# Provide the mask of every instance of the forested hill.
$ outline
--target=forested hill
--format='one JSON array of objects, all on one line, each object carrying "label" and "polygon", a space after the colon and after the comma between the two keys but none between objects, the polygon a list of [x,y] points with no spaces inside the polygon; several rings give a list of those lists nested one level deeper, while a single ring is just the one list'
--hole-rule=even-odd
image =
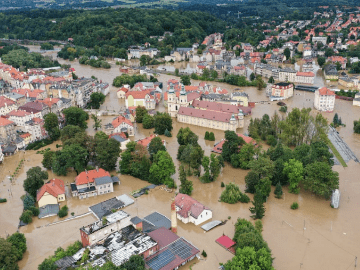
[{"label": "forested hill", "polygon": [[114,9],[108,8],[106,9],[88,11],[84,10],[47,10],[15,11],[4,13],[0,13],[0,38],[8,37],[22,39],[47,40],[51,39],[58,40],[66,40],[70,37],[74,39],[74,44],[85,47],[106,46],[112,46],[115,48],[127,48],[132,45],[139,45],[149,41],[152,46],[156,46],[157,39],[150,39],[150,36],[162,36],[166,30],[173,33],[172,37],[167,38],[165,46],[169,45],[169,48],[175,47],[189,47],[195,42],[202,42],[203,38],[209,34],[216,32],[224,32],[226,27],[225,22],[208,13],[196,11],[178,11],[154,9],[155,10],[141,9]]}]

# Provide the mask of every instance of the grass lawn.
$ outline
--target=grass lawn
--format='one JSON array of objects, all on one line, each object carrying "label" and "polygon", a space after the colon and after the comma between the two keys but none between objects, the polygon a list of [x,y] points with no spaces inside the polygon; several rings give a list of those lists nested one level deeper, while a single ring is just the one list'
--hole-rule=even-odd
[{"label": "grass lawn", "polygon": [[333,144],[329,141],[329,144],[328,145],[335,156],[339,161],[343,167],[347,167],[347,165],[342,157]]}]

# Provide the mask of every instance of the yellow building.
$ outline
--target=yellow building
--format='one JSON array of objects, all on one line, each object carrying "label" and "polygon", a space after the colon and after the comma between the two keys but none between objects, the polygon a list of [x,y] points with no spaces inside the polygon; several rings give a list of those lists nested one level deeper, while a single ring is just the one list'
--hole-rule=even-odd
[{"label": "yellow building", "polygon": [[25,145],[27,145],[31,143],[31,141],[32,135],[29,133],[24,133],[26,134],[21,134],[20,136],[24,141]]},{"label": "yellow building", "polygon": [[57,204],[62,201],[65,201],[65,185],[63,181],[59,179],[52,179],[49,181],[40,188],[37,193],[37,200],[39,208],[43,207],[44,206],[52,204]]},{"label": "yellow building", "polygon": [[244,92],[236,92],[232,93],[232,99],[235,100],[239,101],[239,105],[246,107],[248,107],[249,106],[248,101],[249,103],[249,98],[247,94]]}]

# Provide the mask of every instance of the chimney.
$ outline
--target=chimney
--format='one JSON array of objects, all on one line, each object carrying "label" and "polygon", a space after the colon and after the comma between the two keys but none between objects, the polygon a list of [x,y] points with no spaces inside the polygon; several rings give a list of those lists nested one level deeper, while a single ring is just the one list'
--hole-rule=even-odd
[{"label": "chimney", "polygon": [[175,204],[175,200],[173,199],[172,198],[171,209],[171,230],[173,233],[177,233],[177,217]]},{"label": "chimney", "polygon": [[88,173],[86,169],[85,170],[86,175]]},{"label": "chimney", "polygon": [[97,165],[96,167],[96,171],[99,172],[99,169]]}]

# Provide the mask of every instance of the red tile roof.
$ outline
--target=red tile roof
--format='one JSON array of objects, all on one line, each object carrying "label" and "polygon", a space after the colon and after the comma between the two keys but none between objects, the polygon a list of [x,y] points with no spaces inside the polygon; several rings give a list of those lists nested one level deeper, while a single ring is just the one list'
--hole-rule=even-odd
[{"label": "red tile roof", "polygon": [[158,229],[148,233],[149,236],[158,243],[160,249],[167,246],[172,243],[178,239],[179,239],[179,236],[178,236],[170,230],[169,230],[164,227],[162,227]]},{"label": "red tile roof", "polygon": [[187,85],[184,87],[186,89],[184,90],[188,92],[189,91],[198,91],[199,90],[199,86],[195,86]]},{"label": "red tile roof", "polygon": [[57,198],[59,196],[57,195],[65,194],[65,185],[63,181],[63,180],[58,179],[54,178],[56,179],[51,179],[48,183],[44,184],[37,192],[37,201],[39,201],[43,195],[47,192],[53,196]]},{"label": "red tile roof", "polygon": [[79,174],[75,179],[75,184],[77,185],[81,185],[94,182],[96,178],[98,178],[106,176],[110,176],[109,172],[108,172],[101,168],[97,169],[99,170],[94,169],[86,172],[86,171]]},{"label": "red tile roof", "polygon": [[8,116],[12,116],[23,117],[31,114],[31,113],[21,110],[15,110],[11,111],[11,112],[6,115]]},{"label": "red tile roof", "polygon": [[233,114],[232,113],[228,113],[216,111],[207,110],[191,108],[189,107],[180,107],[179,111],[178,112],[179,115],[193,116],[194,117],[207,119],[216,121],[229,123],[230,119],[231,118]]},{"label": "red tile roof", "polygon": [[40,102],[47,105],[47,106],[52,107],[52,105],[57,104],[57,101],[58,103],[60,99],[56,98],[46,98],[42,100],[37,100]]},{"label": "red tile roof", "polygon": [[192,105],[193,107],[198,108],[205,109],[213,111],[225,112],[229,113],[238,114],[239,111],[239,107],[235,105],[220,103],[221,102],[216,102],[200,100],[193,100]]},{"label": "red tile roof", "polygon": [[0,118],[0,126],[5,126],[15,123],[5,118],[1,117]]},{"label": "red tile roof", "polygon": [[327,88],[325,87],[321,87],[323,88],[319,89],[319,94],[322,95],[332,96],[336,94],[335,93]]},{"label": "red tile roof", "polygon": [[123,132],[119,133],[114,133],[109,135],[109,139],[116,135],[121,137],[125,139],[127,139],[126,134]]},{"label": "red tile roof", "polygon": [[23,138],[31,137],[31,134],[29,133],[24,133],[26,134],[21,134],[20,137]]},{"label": "red tile roof", "polygon": [[124,122],[129,125],[132,126],[133,126],[133,125],[129,119],[125,118],[126,117],[119,115],[121,116],[119,116],[112,121],[112,124],[115,129],[117,127]]},{"label": "red tile roof", "polygon": [[302,72],[298,71],[296,75],[299,76],[309,77],[313,77],[316,75],[312,72]]},{"label": "red tile roof", "polygon": [[137,141],[137,143],[145,147],[149,147],[148,146],[152,139],[156,137],[156,135],[155,134],[151,134],[150,136],[143,139]]},{"label": "red tile roof", "polygon": [[130,90],[129,89],[125,87],[120,88],[117,92],[122,91],[126,93]]},{"label": "red tile roof", "polygon": [[224,235],[219,238],[215,240],[216,242],[227,249],[228,249],[236,244],[234,241],[227,236],[225,235]]},{"label": "red tile roof", "polygon": [[[225,139],[222,139],[222,140],[213,146],[212,152],[214,152],[220,154],[222,153],[222,149],[224,142],[225,144]],[[256,145],[256,141],[252,138],[244,135],[242,134],[237,134],[238,136],[243,138],[246,144],[253,143],[251,144]]]},{"label": "red tile roof", "polygon": [[125,94],[125,95],[127,99],[130,95],[133,96],[134,99],[145,99],[145,97],[147,94],[151,96],[150,93],[150,91],[146,90],[144,91],[130,91]]},{"label": "red tile roof", "polygon": [[15,104],[16,103],[12,100],[3,96],[0,96],[0,107],[5,107],[5,103],[7,106],[11,106]]},{"label": "red tile roof", "polygon": [[205,206],[196,200],[189,196],[188,195],[179,193],[175,198],[175,202],[176,206],[180,208],[180,209],[177,213],[181,216],[185,218],[189,217],[189,213],[192,217],[196,218],[205,210],[209,210],[209,208]]}]

